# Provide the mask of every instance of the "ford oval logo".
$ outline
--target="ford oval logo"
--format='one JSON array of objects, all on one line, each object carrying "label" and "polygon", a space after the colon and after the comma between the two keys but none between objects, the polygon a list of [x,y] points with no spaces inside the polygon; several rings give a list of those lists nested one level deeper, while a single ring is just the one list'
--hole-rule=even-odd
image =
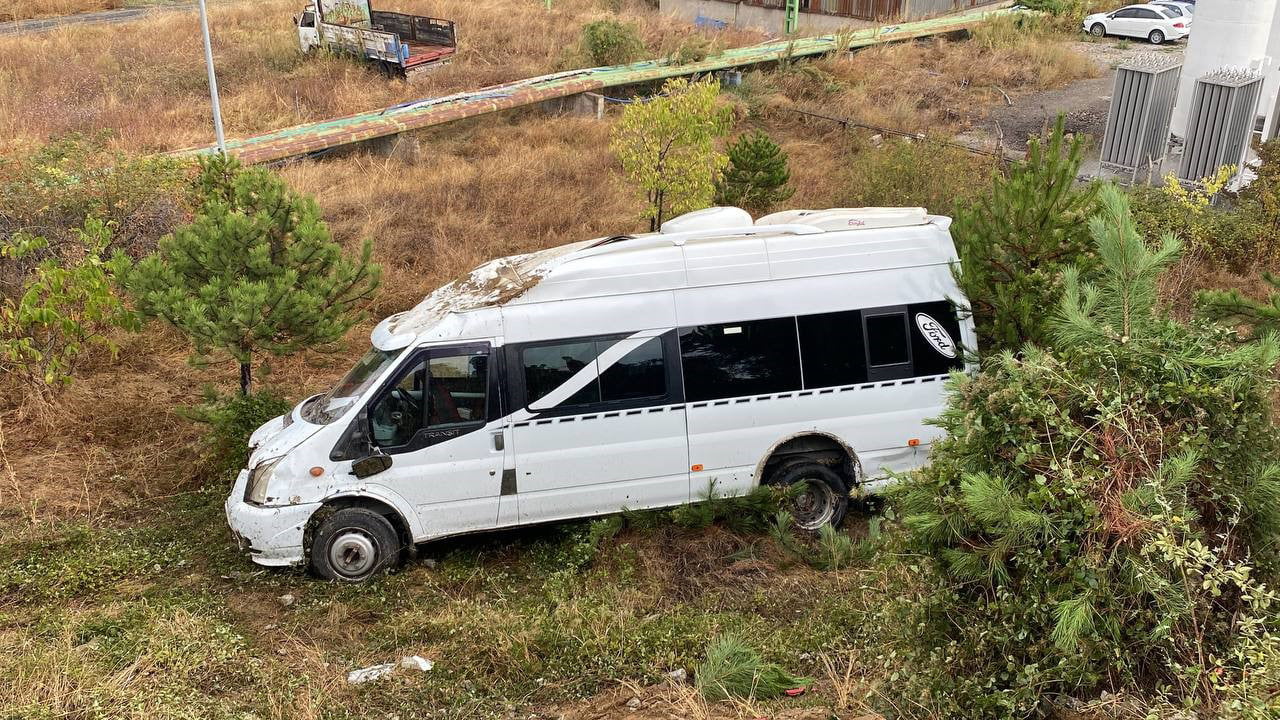
[{"label": "ford oval logo", "polygon": [[936,351],[948,358],[953,359],[957,356],[955,343],[945,328],[937,321],[927,314],[917,313],[914,319],[920,332]]}]

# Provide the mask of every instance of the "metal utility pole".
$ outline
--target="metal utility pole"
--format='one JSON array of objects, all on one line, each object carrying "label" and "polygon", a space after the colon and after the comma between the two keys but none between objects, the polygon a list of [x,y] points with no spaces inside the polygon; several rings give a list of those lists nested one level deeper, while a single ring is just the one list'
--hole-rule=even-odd
[{"label": "metal utility pole", "polygon": [[784,34],[790,35],[795,33],[798,25],[799,0],[786,0],[785,7],[785,17]]},{"label": "metal utility pole", "polygon": [[220,107],[220,103],[212,52],[206,5],[205,0],[199,0],[200,17],[211,102],[217,144],[219,152],[225,154],[226,150]]}]

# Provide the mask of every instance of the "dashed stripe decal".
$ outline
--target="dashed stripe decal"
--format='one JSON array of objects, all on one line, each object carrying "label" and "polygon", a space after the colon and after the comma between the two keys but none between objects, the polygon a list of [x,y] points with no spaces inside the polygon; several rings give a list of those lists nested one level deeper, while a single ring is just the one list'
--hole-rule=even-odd
[{"label": "dashed stripe decal", "polygon": [[560,417],[528,420],[514,423],[512,427],[519,428],[535,425],[561,424],[565,423],[639,415],[649,413],[673,412],[688,409],[694,409],[787,399],[873,389],[929,383],[945,380],[949,375],[936,375],[891,381],[841,386],[810,390],[787,392],[711,401],[701,401],[692,403],[579,415],[569,415]]}]

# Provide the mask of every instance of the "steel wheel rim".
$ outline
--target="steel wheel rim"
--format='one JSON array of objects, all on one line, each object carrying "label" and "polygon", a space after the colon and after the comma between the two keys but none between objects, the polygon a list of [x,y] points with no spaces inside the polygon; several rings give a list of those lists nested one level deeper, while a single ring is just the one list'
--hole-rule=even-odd
[{"label": "steel wheel rim", "polygon": [[377,559],[377,544],[367,533],[355,528],[348,528],[341,531],[329,545],[328,556],[330,564],[338,574],[350,578],[358,578],[367,574],[375,567]]},{"label": "steel wheel rim", "polygon": [[1091,33],[1096,37],[1102,37],[1105,33],[1105,28],[1098,23],[1091,28]]},{"label": "steel wheel rim", "polygon": [[835,514],[837,501],[835,491],[821,478],[811,477],[799,480],[796,484],[803,487],[793,501],[793,513],[797,527],[807,530],[815,530],[830,522]]},{"label": "steel wheel rim", "polygon": [[1159,31],[1154,31],[1150,37],[1152,44],[1158,45],[1162,43],[1165,39],[1163,34]]}]

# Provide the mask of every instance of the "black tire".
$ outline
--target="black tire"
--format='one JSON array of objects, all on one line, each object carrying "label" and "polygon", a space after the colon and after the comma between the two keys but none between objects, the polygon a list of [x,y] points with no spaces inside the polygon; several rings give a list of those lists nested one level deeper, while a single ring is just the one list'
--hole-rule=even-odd
[{"label": "black tire", "polygon": [[314,532],[309,554],[310,565],[313,571],[323,578],[333,581],[358,583],[390,568],[400,561],[402,546],[399,536],[389,520],[381,514],[365,508],[345,508],[336,511],[322,521]]},{"label": "black tire", "polygon": [[1153,30],[1148,37],[1149,42],[1154,45],[1159,45],[1163,44],[1166,38],[1163,32],[1159,30]]},{"label": "black tire", "polygon": [[1096,23],[1090,27],[1090,34],[1095,37],[1099,37],[1100,38],[1105,36],[1106,32],[1104,24],[1100,23]]},{"label": "black tire", "polygon": [[808,460],[798,459],[784,464],[775,471],[769,482],[773,485],[788,487],[800,485],[797,496],[792,500],[790,509],[796,528],[816,533],[824,524],[839,528],[847,512],[849,503],[849,487],[845,478],[830,466]]}]

